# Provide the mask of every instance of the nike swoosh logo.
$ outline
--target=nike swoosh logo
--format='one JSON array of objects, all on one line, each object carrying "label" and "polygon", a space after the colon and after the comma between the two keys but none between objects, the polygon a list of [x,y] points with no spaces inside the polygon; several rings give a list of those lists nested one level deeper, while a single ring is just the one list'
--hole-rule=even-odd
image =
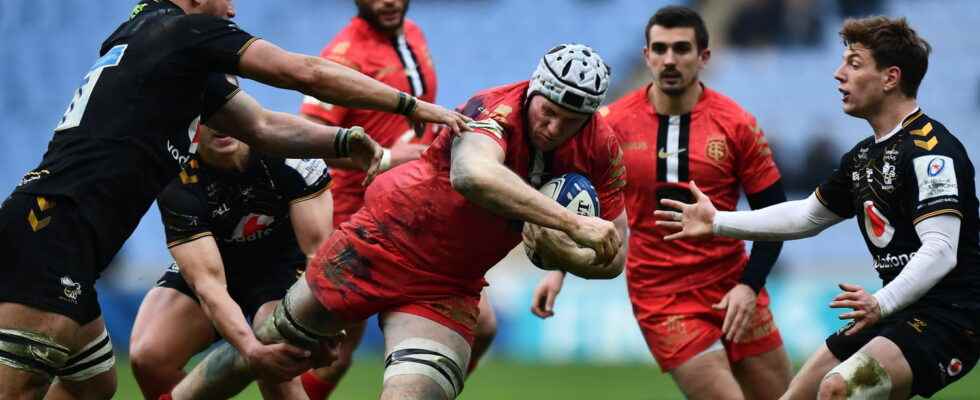
[{"label": "nike swoosh logo", "polygon": [[679,154],[684,152],[688,149],[684,148],[686,149],[679,149],[678,151],[674,152],[668,152],[664,149],[660,149],[658,153],[658,157],[661,159],[665,159],[675,155],[679,155]]}]

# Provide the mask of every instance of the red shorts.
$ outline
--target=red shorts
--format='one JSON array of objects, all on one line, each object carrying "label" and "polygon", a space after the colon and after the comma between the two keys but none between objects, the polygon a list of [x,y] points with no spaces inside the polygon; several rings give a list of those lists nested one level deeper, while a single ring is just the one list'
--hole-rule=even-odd
[{"label": "red shorts", "polygon": [[306,270],[306,279],[314,295],[325,308],[339,317],[349,321],[361,321],[375,314],[391,312],[404,312],[424,317],[457,332],[472,344],[479,310],[480,291],[484,282],[461,282],[451,277],[442,276],[409,266],[373,227],[345,224],[331,235],[319,248]]},{"label": "red shorts", "polygon": [[646,296],[638,290],[631,288],[630,295],[636,319],[652,354],[663,372],[671,371],[702,352],[721,339],[730,362],[734,363],[746,358],[769,352],[782,346],[782,340],[769,308],[769,297],[764,289],[757,298],[757,308],[749,327],[748,335],[739,344],[722,339],[722,328],[726,310],[715,310],[710,305],[718,303],[737,282],[734,278],[726,278],[718,282],[692,290],[661,296]]}]

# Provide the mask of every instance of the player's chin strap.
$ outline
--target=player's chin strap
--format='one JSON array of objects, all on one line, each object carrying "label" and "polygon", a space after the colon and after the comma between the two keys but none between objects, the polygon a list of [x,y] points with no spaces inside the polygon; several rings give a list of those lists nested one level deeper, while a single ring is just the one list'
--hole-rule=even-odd
[{"label": "player's chin strap", "polygon": [[442,388],[448,399],[455,399],[462,390],[465,376],[464,371],[460,366],[465,364],[463,359],[455,352],[443,344],[425,338],[411,338],[398,343],[386,357],[385,364],[384,382],[393,376],[404,375],[422,375],[430,378]]},{"label": "player's chin strap", "polygon": [[892,383],[889,375],[876,359],[864,353],[859,351],[824,375],[825,380],[833,374],[839,374],[847,384],[848,400],[887,400],[891,394]]},{"label": "player's chin strap", "polygon": [[57,371],[63,367],[69,358],[70,352],[69,348],[58,343],[55,339],[38,332],[8,329],[0,329],[0,364],[16,369],[51,377],[57,375]]}]

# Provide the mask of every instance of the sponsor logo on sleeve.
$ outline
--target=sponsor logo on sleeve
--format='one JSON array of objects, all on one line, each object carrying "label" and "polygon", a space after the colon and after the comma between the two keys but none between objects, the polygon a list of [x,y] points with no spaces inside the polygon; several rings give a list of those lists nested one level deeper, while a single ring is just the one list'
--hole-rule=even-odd
[{"label": "sponsor logo on sleeve", "polygon": [[322,159],[286,159],[285,164],[298,172],[308,186],[314,184],[326,173],[327,167],[325,163]]},{"label": "sponsor logo on sleeve", "polygon": [[923,201],[934,198],[941,197],[958,197],[958,188],[953,160],[948,156],[926,155],[914,159],[913,162],[919,193],[918,200]]}]

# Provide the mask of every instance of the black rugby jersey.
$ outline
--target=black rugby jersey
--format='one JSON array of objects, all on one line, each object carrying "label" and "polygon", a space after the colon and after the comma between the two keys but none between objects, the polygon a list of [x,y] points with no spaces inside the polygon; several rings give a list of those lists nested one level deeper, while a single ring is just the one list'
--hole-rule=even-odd
[{"label": "black rugby jersey", "polygon": [[214,236],[229,276],[253,267],[287,264],[305,265],[306,257],[299,248],[290,219],[289,208],[291,204],[317,196],[329,187],[330,177],[326,165],[322,159],[285,159],[267,156],[251,151],[244,172],[222,171],[201,163],[198,156],[193,156],[179,178],[170,183],[157,199],[169,248],[206,236]]},{"label": "black rugby jersey", "polygon": [[951,214],[961,218],[961,224],[956,267],[922,297],[922,301],[934,301],[973,307],[980,306],[980,246],[978,238],[978,202],[976,194],[974,168],[963,145],[940,123],[918,110],[906,119],[898,132],[880,143],[875,143],[874,137],[863,140],[842,157],[840,166],[816,191],[817,198],[829,209],[845,219],[855,216],[880,278],[887,284],[900,273],[921,245],[914,225],[931,216]]},{"label": "black rugby jersey", "polygon": [[238,90],[234,85],[214,78],[219,73],[237,74],[240,55],[256,39],[228,20],[204,15],[185,15],[181,9],[166,0],[144,0],[136,6],[129,20],[120,25],[101,46],[100,56],[86,75],[54,130],[54,135],[39,166],[25,175],[15,191],[39,195],[59,195],[71,198],[97,234],[99,271],[103,269],[130,235],[161,190],[178,174],[180,162],[187,160],[193,150],[192,142],[198,123],[220,108]]}]

